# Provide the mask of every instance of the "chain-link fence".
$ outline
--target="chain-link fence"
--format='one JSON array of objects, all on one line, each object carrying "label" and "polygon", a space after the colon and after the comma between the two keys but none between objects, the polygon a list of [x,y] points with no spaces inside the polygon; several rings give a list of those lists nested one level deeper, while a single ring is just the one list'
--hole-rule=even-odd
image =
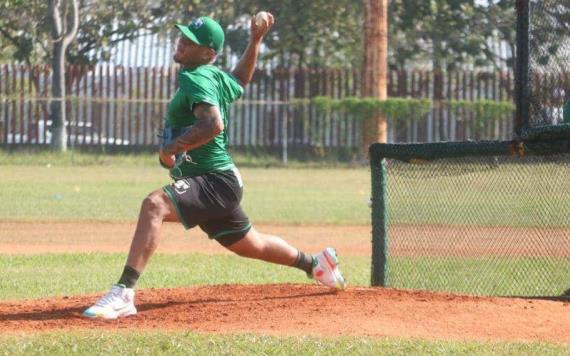
[{"label": "chain-link fence", "polygon": [[570,287],[570,171],[570,144],[566,141],[519,143],[502,142],[408,145],[376,145],[371,151],[373,182],[372,214],[374,238],[373,274],[380,275],[376,282],[390,287],[435,290],[481,295],[526,296],[560,296]]},{"label": "chain-link fence", "polygon": [[563,123],[570,123],[570,2],[557,0],[533,0],[529,2],[528,29],[528,58],[529,98],[529,126],[556,125]]}]

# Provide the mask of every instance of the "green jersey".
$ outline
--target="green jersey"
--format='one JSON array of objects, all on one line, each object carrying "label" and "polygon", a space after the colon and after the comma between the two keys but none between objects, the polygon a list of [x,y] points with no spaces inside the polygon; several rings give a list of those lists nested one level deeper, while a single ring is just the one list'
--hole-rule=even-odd
[{"label": "green jersey", "polygon": [[205,65],[190,69],[182,68],[178,75],[179,87],[169,104],[166,116],[165,127],[176,129],[191,126],[196,122],[196,118],[193,114],[193,106],[200,103],[205,103],[219,107],[224,125],[224,130],[209,142],[186,153],[186,156],[179,165],[170,170],[171,177],[175,179],[185,177],[200,175],[214,171],[220,171],[233,168],[234,164],[227,150],[228,142],[228,114],[231,103],[240,98],[243,93],[243,88],[231,74],[226,73],[211,65]]}]

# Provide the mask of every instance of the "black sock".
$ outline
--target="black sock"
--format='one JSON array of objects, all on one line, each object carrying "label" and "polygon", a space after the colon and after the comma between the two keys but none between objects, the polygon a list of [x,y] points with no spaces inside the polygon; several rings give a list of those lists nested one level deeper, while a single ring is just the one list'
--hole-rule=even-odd
[{"label": "black sock", "polygon": [[304,271],[309,275],[312,275],[313,261],[313,257],[301,251],[298,251],[298,255],[296,260],[293,265],[295,267],[300,269]]},{"label": "black sock", "polygon": [[126,265],[122,274],[118,282],[118,284],[122,284],[123,285],[127,288],[133,288],[137,281],[140,276],[140,273],[133,268],[127,265]]}]

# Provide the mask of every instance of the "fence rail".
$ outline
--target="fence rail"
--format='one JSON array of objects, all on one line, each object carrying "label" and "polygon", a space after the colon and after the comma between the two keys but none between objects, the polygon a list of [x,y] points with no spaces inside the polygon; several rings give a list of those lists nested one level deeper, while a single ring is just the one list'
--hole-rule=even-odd
[{"label": "fence rail", "polygon": [[[293,105],[294,99],[309,98],[323,95],[338,98],[360,95],[361,72],[353,69],[310,69],[282,69],[260,70],[256,72],[242,99],[232,107],[229,129],[231,144],[238,147],[249,146],[271,147],[280,146],[357,147],[360,141],[360,124],[349,117],[330,118],[318,113],[311,105]],[[154,132],[162,126],[168,100],[176,89],[178,67],[130,67],[99,65],[95,66],[68,66],[66,73],[69,132],[69,141],[74,144],[155,145],[157,141]],[[415,117],[405,121],[389,119],[389,142],[427,142],[478,139],[509,139],[512,133],[511,117],[499,118],[474,132],[473,128],[474,114],[467,112],[458,113],[445,104],[450,100],[479,100],[512,101],[514,85],[513,75],[509,72],[486,72],[470,71],[448,72],[420,71],[390,71],[388,93],[392,97],[430,98],[434,106],[426,117]],[[22,144],[45,143],[49,142],[49,108],[52,72],[49,66],[33,67],[9,64],[0,65],[0,144]]]}]

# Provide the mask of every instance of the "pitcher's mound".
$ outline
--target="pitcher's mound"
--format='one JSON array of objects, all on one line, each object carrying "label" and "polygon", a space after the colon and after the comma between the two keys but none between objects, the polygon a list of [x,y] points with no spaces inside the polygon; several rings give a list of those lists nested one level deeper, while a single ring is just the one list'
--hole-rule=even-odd
[{"label": "pitcher's mound", "polygon": [[187,330],[221,333],[259,333],[276,335],[353,336],[392,336],[421,338],[435,340],[527,341],[546,341],[570,344],[570,303],[561,301],[457,296],[448,294],[376,288],[349,288],[345,291],[336,292],[322,286],[280,284],[276,285],[225,285],[188,288],[139,290],[135,296],[139,315],[113,321],[93,320],[81,317],[81,311],[96,301],[99,295],[65,297],[49,299],[0,303],[0,332],[89,328]]}]

